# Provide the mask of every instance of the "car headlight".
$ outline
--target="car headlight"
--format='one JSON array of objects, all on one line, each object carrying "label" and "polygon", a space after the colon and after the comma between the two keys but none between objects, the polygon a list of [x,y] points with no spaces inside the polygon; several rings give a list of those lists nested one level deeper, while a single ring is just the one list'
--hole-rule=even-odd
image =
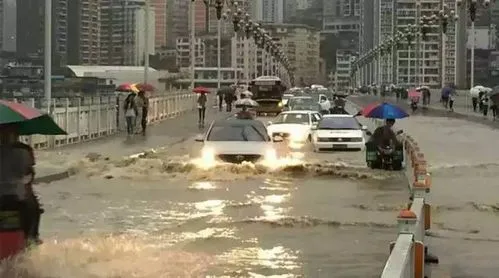
[{"label": "car headlight", "polygon": [[291,141],[305,141],[305,135],[307,135],[303,132],[294,132],[290,134],[290,137]]},{"label": "car headlight", "polygon": [[215,162],[215,152],[213,149],[209,148],[203,148],[201,154],[201,158],[204,165],[209,166],[213,165]]},{"label": "car headlight", "polygon": [[264,156],[265,161],[270,163],[278,161],[277,160],[277,152],[273,149],[268,149],[265,154],[265,158]]},{"label": "car headlight", "polygon": [[283,102],[279,102],[278,105],[278,107],[283,107],[284,103],[283,105]]}]

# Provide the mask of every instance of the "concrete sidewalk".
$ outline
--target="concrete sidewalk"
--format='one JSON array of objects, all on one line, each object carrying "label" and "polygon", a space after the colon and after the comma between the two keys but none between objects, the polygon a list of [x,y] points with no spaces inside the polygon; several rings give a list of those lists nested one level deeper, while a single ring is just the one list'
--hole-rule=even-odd
[{"label": "concrete sidewalk", "polygon": [[[127,138],[126,134],[122,134],[80,144],[70,145],[55,149],[36,151],[37,164],[36,168],[37,176],[35,180],[38,183],[45,183],[66,178],[71,175],[69,168],[74,162],[82,159],[100,156],[107,157],[117,157],[128,156],[146,151],[150,149],[161,147],[168,147],[182,142],[196,135],[205,131],[198,128],[197,121],[197,111],[194,111],[177,118],[168,119],[155,125],[149,126],[146,136],[136,135],[131,138]],[[219,112],[212,108],[208,107],[206,113],[206,129],[213,120],[229,117],[229,113],[223,112]]]}]

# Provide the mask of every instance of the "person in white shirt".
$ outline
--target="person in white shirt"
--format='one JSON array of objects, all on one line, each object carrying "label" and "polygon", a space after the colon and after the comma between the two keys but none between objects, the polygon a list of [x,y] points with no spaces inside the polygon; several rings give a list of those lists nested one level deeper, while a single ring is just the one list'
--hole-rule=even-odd
[{"label": "person in white shirt", "polygon": [[323,100],[319,103],[320,109],[320,113],[324,115],[325,114],[329,114],[331,107],[331,102],[326,98],[327,99]]}]

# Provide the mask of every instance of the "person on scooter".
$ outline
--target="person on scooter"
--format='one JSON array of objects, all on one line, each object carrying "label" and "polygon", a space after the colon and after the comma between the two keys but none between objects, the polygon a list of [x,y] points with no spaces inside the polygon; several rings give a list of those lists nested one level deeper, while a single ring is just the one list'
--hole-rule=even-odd
[{"label": "person on scooter", "polygon": [[373,134],[372,137],[373,142],[379,147],[384,147],[389,146],[395,149],[396,145],[400,144],[399,143],[396,134],[393,130],[392,128],[395,123],[395,119],[386,119],[385,124],[384,126],[381,126],[376,129]]}]

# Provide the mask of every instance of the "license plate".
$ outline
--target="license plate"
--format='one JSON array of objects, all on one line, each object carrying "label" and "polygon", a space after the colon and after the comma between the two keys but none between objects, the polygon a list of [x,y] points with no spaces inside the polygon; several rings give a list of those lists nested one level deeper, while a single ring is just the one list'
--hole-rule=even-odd
[{"label": "license plate", "polygon": [[345,144],[333,144],[332,147],[334,149],[347,148],[347,145]]}]

